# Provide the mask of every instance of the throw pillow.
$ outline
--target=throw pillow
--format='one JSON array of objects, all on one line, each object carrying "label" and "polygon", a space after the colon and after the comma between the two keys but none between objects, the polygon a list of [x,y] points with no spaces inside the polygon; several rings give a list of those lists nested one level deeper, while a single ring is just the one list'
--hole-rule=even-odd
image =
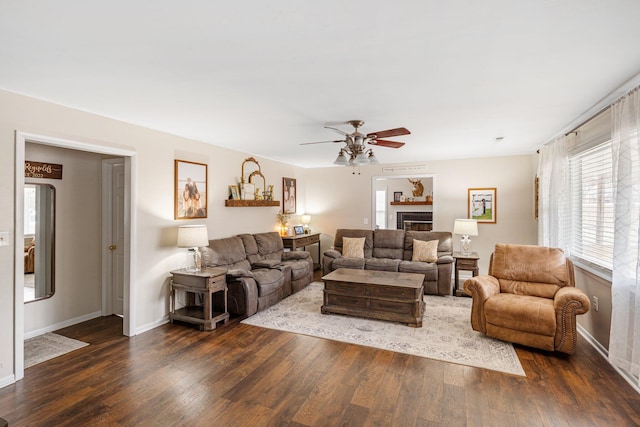
[{"label": "throw pillow", "polygon": [[353,238],[343,237],[343,246],[342,255],[345,257],[359,258],[364,259],[364,251],[365,237],[359,238]]},{"label": "throw pillow", "polygon": [[425,241],[413,239],[413,250],[412,261],[429,262],[436,262],[438,257],[437,256],[438,240]]}]

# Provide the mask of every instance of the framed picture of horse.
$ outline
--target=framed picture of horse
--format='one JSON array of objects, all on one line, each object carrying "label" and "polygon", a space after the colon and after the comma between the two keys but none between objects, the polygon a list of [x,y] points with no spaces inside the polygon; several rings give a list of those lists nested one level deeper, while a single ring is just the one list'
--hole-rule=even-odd
[{"label": "framed picture of horse", "polygon": [[175,197],[174,212],[174,219],[181,219],[207,218],[207,179],[208,175],[207,170],[207,164],[203,164],[180,160],[175,160],[175,184],[174,193]]},{"label": "framed picture of horse", "polygon": [[496,188],[468,188],[468,218],[473,219],[480,223],[496,223],[497,205],[497,199]]}]

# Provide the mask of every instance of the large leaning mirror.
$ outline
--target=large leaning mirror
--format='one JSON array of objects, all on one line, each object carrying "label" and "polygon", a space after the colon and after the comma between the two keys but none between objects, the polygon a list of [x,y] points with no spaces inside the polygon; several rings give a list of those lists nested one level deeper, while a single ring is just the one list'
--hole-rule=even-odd
[{"label": "large leaning mirror", "polygon": [[24,299],[25,303],[51,297],[55,289],[54,271],[55,259],[55,187],[48,184],[42,184],[26,183],[24,189],[24,278]]}]

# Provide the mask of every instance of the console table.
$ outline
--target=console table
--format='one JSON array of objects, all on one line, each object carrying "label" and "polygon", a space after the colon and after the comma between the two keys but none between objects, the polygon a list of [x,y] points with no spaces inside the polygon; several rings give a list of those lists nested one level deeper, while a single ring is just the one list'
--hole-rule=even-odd
[{"label": "console table", "polygon": [[[200,330],[212,330],[216,328],[216,323],[221,321],[227,323],[229,319],[229,313],[227,307],[227,299],[226,268],[204,268],[199,272],[188,272],[184,269],[171,271],[172,278],[171,282],[169,319],[172,323],[176,320],[199,325]],[[184,291],[186,295],[186,306],[176,310],[176,290]],[[197,305],[196,295],[202,295],[202,305]]]},{"label": "console table", "polygon": [[321,256],[320,233],[314,233],[312,234],[307,234],[295,236],[283,236],[282,239],[284,248],[288,248],[293,251],[297,250],[298,248],[302,248],[306,250],[306,246],[314,244],[318,244],[318,263],[314,264],[314,269],[320,269]]},{"label": "console table", "polygon": [[455,259],[455,282],[453,290],[453,296],[469,296],[459,286],[459,270],[467,271],[471,271],[473,277],[477,276],[479,273],[478,261],[480,257],[475,251],[469,254],[464,254],[461,252],[453,252],[453,256]]}]

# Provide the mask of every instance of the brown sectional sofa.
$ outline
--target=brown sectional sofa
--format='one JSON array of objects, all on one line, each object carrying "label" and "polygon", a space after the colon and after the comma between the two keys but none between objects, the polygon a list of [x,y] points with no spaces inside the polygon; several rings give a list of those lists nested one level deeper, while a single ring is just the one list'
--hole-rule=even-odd
[{"label": "brown sectional sofa", "polygon": [[230,313],[242,316],[250,316],[272,305],[307,286],[313,279],[313,263],[310,253],[305,251],[284,251],[282,240],[277,232],[245,234],[227,238],[209,240],[209,246],[200,248],[203,267],[227,267],[228,307]]},{"label": "brown sectional sofa", "polygon": [[[424,293],[434,295],[450,295],[452,291],[452,283],[451,279],[454,264],[453,253],[452,236],[450,232],[419,231],[386,230],[338,229],[335,236],[333,249],[324,252],[323,261],[323,274],[325,275],[339,268],[346,268],[391,271],[425,274],[424,285]],[[438,240],[438,255],[437,262],[432,263],[412,261],[414,239],[426,241]],[[364,258],[342,257],[343,237],[353,237],[358,238],[365,237]]]}]

